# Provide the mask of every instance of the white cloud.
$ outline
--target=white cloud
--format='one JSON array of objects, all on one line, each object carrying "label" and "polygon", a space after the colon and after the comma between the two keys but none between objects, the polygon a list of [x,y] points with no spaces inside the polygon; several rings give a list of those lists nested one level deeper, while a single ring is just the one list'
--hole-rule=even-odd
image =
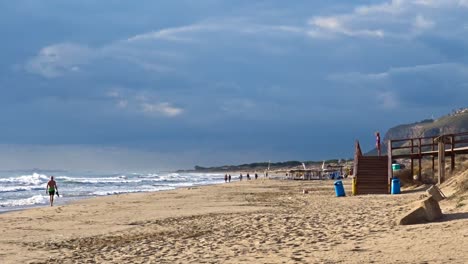
[{"label": "white cloud", "polygon": [[[446,18],[447,12],[462,5],[468,6],[468,0],[446,0],[442,1],[420,0],[391,0],[372,5],[363,5],[353,8],[347,13],[314,16],[303,22],[277,24],[261,23],[253,18],[229,18],[214,20],[208,20],[177,27],[171,27],[139,34],[126,38],[108,43],[99,48],[92,49],[78,44],[66,43],[52,45],[44,48],[33,58],[26,63],[26,69],[30,72],[49,78],[59,77],[66,74],[86,73],[86,64],[96,63],[101,59],[111,59],[125,64],[137,66],[145,71],[162,75],[175,74],[186,74],[186,68],[182,67],[186,62],[191,62],[198,53],[185,45],[214,45],[218,42],[227,43],[231,46],[235,46],[239,43],[231,45],[231,41],[238,41],[260,51],[275,55],[283,55],[290,51],[284,46],[278,44],[281,39],[287,39],[292,37],[303,38],[327,38],[344,37],[386,39],[395,38],[409,39],[419,36],[421,32],[430,33],[440,29],[440,35],[449,36],[454,35],[459,36],[462,25],[455,25]],[[171,40],[171,45],[164,43]]]},{"label": "white cloud", "polygon": [[382,38],[385,34],[383,30],[379,29],[354,29],[347,26],[347,21],[349,18],[345,16],[331,16],[327,17],[318,17],[312,18],[309,22],[310,25],[314,27],[313,30],[309,31],[309,35],[313,37],[320,37],[329,33],[340,34],[354,37],[358,36],[371,37],[375,37]]},{"label": "white cloud", "polygon": [[442,63],[438,64],[428,64],[418,65],[403,67],[393,67],[384,72],[370,73],[361,73],[357,72],[340,74],[332,74],[327,78],[332,81],[345,82],[358,82],[381,81],[387,81],[393,77],[397,75],[420,74],[431,74],[443,72],[448,72],[461,75],[466,75],[466,79],[468,79],[468,66],[466,65],[455,63]]},{"label": "white cloud", "polygon": [[166,102],[159,102],[153,98],[156,96],[149,96],[145,94],[140,93],[136,93],[127,89],[121,88],[115,88],[106,94],[106,96],[112,100],[117,108],[121,110],[143,114],[156,117],[156,116],[175,117],[184,113],[184,109],[179,107],[174,106],[172,103]]},{"label": "white cloud", "polygon": [[[363,95],[372,95],[376,102],[369,102],[370,104],[387,110],[399,108],[417,107],[419,106],[424,107],[428,105],[441,106],[447,106],[457,101],[464,101],[460,98],[464,98],[468,95],[466,85],[468,82],[468,65],[456,63],[443,63],[439,64],[430,64],[390,68],[386,72],[372,73],[356,73],[336,74],[330,77],[329,80],[349,91]],[[440,93],[451,94],[455,95],[450,97],[440,97]]]},{"label": "white cloud", "polygon": [[202,40],[197,34],[211,33],[222,34],[231,34],[235,33],[240,34],[249,34],[253,35],[260,34],[281,33],[286,34],[300,34],[305,36],[307,33],[303,25],[298,26],[290,25],[271,25],[259,24],[239,19],[227,19],[223,20],[202,22],[178,27],[167,28],[156,31],[153,31],[136,35],[128,38],[126,41],[131,43],[145,41],[165,40],[168,41],[191,42]]},{"label": "white cloud", "polygon": [[368,15],[377,13],[381,13],[394,14],[401,13],[404,9],[404,4],[407,2],[403,0],[392,0],[392,1],[379,4],[371,5],[365,5],[357,7],[354,12],[358,15]]},{"label": "white cloud", "polygon": [[468,7],[468,0],[459,0],[459,3],[458,4],[463,7]]},{"label": "white cloud", "polygon": [[99,48],[91,48],[86,46],[73,43],[60,43],[44,47],[40,50],[36,56],[27,61],[24,68],[31,73],[40,75],[47,78],[55,78],[74,73],[85,72],[85,65],[94,64],[103,59],[111,59],[120,61],[126,64],[135,65],[146,71],[158,73],[162,74],[172,72],[174,69],[163,62],[180,60],[180,56],[178,56],[162,52],[154,52],[151,47],[144,48],[131,46],[120,41],[116,41]]},{"label": "white cloud", "polygon": [[379,92],[377,95],[377,99],[380,106],[385,109],[389,110],[397,108],[399,105],[399,101],[395,93],[390,91],[386,91],[382,92]]},{"label": "white cloud", "polygon": [[251,100],[242,98],[237,98],[239,99],[231,99],[226,101],[221,105],[221,109],[225,112],[232,114],[240,114],[242,115],[247,114],[252,112],[255,107],[256,104]]},{"label": "white cloud", "polygon": [[[228,38],[235,34],[268,37],[278,37],[295,35],[304,36],[308,34],[304,27],[291,25],[272,25],[258,24],[240,19],[224,19],[226,20],[201,22],[178,27],[167,28],[135,35],[123,40],[112,41],[100,47],[93,48],[73,43],[59,43],[42,48],[35,57],[31,58],[26,64],[25,68],[31,73],[38,74],[47,78],[55,78],[67,74],[85,71],[84,65],[93,64],[102,59],[112,59],[138,66],[146,71],[164,74],[177,72],[173,64],[183,63],[191,54],[186,53],[178,47],[169,47],[161,42],[167,41],[178,42],[182,45],[204,42],[211,45],[213,38]],[[263,45],[261,50],[277,50],[277,46],[272,43],[271,49]],[[253,42],[251,47],[260,47]],[[240,41],[248,41],[243,36]]]},{"label": "white cloud", "polygon": [[117,106],[120,108],[127,108],[128,104],[128,100],[120,100],[117,102]]},{"label": "white cloud", "polygon": [[92,56],[92,50],[85,46],[69,43],[62,43],[48,46],[40,50],[38,55],[27,62],[26,66],[26,70],[33,73],[41,75],[47,78],[51,78],[58,77],[66,73],[75,72],[80,70],[79,66],[87,64],[90,60]]},{"label": "white cloud", "polygon": [[143,112],[151,114],[161,114],[168,117],[174,117],[179,115],[183,113],[183,109],[174,106],[169,103],[165,102],[161,103],[142,103],[141,105]]},{"label": "white cloud", "polygon": [[434,30],[435,21],[441,20],[448,24],[448,32],[454,28],[453,22],[448,15],[456,11],[462,6],[468,7],[468,0],[392,0],[376,4],[356,6],[352,11],[324,16],[316,16],[309,20],[309,24],[313,27],[310,32],[310,35],[316,37],[323,37],[331,34],[348,36],[387,37],[393,37],[406,39],[415,37],[422,31]]},{"label": "white cloud", "polygon": [[116,91],[111,91],[107,93],[106,96],[112,98],[118,98],[120,97],[120,93]]},{"label": "white cloud", "polygon": [[212,31],[220,29],[218,26],[211,24],[193,24],[191,25],[162,29],[160,30],[136,35],[131,37],[126,40],[130,42],[149,40],[161,40],[182,41],[191,41],[193,38],[187,37],[187,33],[188,34],[205,31]]},{"label": "white cloud", "polygon": [[309,23],[323,29],[337,32],[339,31],[343,31],[343,27],[340,20],[336,17],[316,17]]},{"label": "white cloud", "polygon": [[416,30],[424,30],[432,28],[434,26],[435,22],[432,21],[425,18],[421,15],[419,15],[414,19],[413,26]]}]

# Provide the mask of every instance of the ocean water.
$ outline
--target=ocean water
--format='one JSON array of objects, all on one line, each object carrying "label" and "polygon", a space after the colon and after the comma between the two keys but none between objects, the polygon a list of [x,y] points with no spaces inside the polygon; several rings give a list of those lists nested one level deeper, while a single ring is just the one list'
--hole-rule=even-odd
[{"label": "ocean water", "polygon": [[79,172],[53,171],[0,171],[0,212],[23,209],[40,206],[49,206],[49,197],[46,191],[46,186],[50,176],[54,176],[54,178],[57,183],[60,197],[55,196],[55,200],[54,205],[61,205],[73,200],[92,197],[127,193],[144,192],[150,192],[175,189],[182,187],[186,187],[202,185],[217,184],[224,182],[224,174],[218,173],[182,173],[166,172],[144,173],[107,173]]}]

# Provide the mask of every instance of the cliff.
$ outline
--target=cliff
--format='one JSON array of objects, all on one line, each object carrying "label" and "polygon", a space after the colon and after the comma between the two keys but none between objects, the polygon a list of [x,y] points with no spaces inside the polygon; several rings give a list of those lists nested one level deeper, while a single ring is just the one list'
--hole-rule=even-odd
[{"label": "cliff", "polygon": [[[410,124],[399,125],[389,129],[383,138],[382,152],[386,154],[386,142],[391,139],[399,139],[423,137],[430,137],[445,134],[468,132],[468,108],[463,108],[454,111],[450,114],[436,119],[429,119]],[[378,152],[374,149],[365,154],[368,155],[374,155]]]}]

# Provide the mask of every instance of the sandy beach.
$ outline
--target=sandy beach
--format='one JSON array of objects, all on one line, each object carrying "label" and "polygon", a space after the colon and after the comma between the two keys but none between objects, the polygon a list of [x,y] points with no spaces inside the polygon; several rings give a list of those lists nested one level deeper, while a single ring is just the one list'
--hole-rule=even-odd
[{"label": "sandy beach", "polygon": [[[163,192],[117,195],[78,201],[64,206],[46,207],[0,214],[0,263],[7,263],[468,263],[468,206],[457,204],[452,198],[441,202],[444,217],[440,222],[406,226],[395,225],[395,218],[407,209],[410,203],[419,199],[425,194],[422,188],[406,191],[401,195],[375,195],[335,197],[332,181],[294,181],[261,179],[226,184],[186,188]],[[345,190],[350,193],[350,180],[345,180]],[[310,190],[308,194],[303,194],[304,189]]]}]

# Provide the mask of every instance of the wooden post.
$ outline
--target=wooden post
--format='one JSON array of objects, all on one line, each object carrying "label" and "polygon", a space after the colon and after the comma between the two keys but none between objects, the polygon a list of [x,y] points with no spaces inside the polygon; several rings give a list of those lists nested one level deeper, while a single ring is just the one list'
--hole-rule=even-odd
[{"label": "wooden post", "polygon": [[413,178],[414,174],[414,161],[413,157],[410,158],[411,162],[411,178]]},{"label": "wooden post", "polygon": [[422,156],[421,151],[422,153],[422,148],[421,144],[422,146],[421,138],[419,138],[419,142],[417,143],[419,143],[418,154],[419,158],[418,159],[418,177],[419,181],[423,180],[421,178],[422,173],[421,170],[422,172],[421,162]]},{"label": "wooden post", "polygon": [[450,170],[451,174],[454,172],[455,166],[455,156],[454,147],[455,143],[454,138],[456,136],[452,135],[451,136],[451,172]]},{"label": "wooden post", "polygon": [[445,140],[444,136],[442,136],[438,138],[438,182],[439,186],[444,180],[445,176]]},{"label": "wooden post", "polygon": [[362,156],[362,152],[360,148],[359,142],[356,140],[355,146],[354,163],[353,175],[356,179],[357,176],[358,170],[359,157]]},{"label": "wooden post", "polygon": [[[432,155],[432,175],[435,176],[435,157],[436,156]],[[432,151],[435,151],[435,138],[432,138]]]},{"label": "wooden post", "polygon": [[393,178],[392,159],[392,141],[390,140],[388,140],[387,152],[388,158],[388,184],[389,188],[388,189],[390,193],[391,179]]},{"label": "wooden post", "polygon": [[414,151],[414,139],[411,139],[411,151],[410,155],[411,163],[411,178],[413,178],[414,174],[414,159],[412,155],[413,155]]},{"label": "wooden post", "polygon": [[418,160],[418,178],[420,182],[422,180],[421,176],[422,178],[422,174],[421,170],[422,172],[421,159],[421,155]]}]

